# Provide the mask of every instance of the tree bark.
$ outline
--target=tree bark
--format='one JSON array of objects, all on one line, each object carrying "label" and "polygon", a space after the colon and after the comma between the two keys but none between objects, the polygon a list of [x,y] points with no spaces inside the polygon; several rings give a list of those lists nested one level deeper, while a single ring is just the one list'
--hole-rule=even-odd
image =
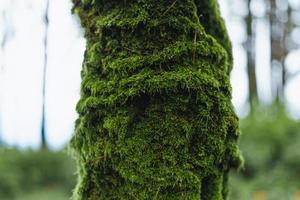
[{"label": "tree bark", "polygon": [[231,47],[225,27],[219,12],[217,2],[213,0],[176,0],[172,1],[158,0],[97,1],[89,0],[73,0],[74,6],[73,11],[79,15],[87,41],[82,72],[81,98],[77,105],[78,118],[76,122],[76,131],[71,141],[79,166],[79,180],[73,199],[80,200],[123,199],[177,199],[226,200],[228,190],[227,179],[230,168],[237,168],[242,164],[237,144],[238,134],[238,121],[231,102],[231,89],[229,75],[232,65]]}]

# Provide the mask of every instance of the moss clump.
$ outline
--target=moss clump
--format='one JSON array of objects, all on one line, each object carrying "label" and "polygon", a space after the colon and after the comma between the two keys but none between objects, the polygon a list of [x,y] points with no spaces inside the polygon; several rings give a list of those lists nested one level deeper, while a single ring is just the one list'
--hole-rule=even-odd
[{"label": "moss clump", "polygon": [[71,141],[71,145],[76,153],[79,165],[79,181],[73,197],[77,200],[128,199],[148,200],[152,199],[171,200],[199,199],[204,200],[224,200],[227,195],[227,178],[230,168],[239,168],[241,161],[237,145],[238,134],[238,119],[235,114],[231,102],[231,89],[229,79],[229,74],[232,64],[230,43],[215,1],[201,0],[176,0],[172,1],[158,0],[73,0],[74,6],[73,11],[79,15],[87,40],[87,45],[82,72],[81,98],[77,106],[79,117],[76,123],[76,132]]}]

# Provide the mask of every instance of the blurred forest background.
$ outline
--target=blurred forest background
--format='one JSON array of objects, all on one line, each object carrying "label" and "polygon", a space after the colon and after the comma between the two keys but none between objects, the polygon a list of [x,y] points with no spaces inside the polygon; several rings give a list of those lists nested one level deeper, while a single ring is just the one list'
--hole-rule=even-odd
[{"label": "blurred forest background", "polygon": [[[75,163],[67,153],[67,142],[73,130],[73,123],[76,118],[75,105],[79,97],[80,71],[84,48],[84,38],[77,19],[70,12],[71,5],[69,0],[46,0],[42,1],[28,0],[0,0],[0,172],[0,199],[9,200],[27,200],[46,199],[65,200],[69,198],[76,181],[75,170]],[[232,74],[233,96],[233,103],[241,119],[242,136],[239,144],[246,161],[245,168],[239,173],[232,173],[231,182],[231,200],[245,200],[249,199],[264,200],[300,199],[300,70],[300,0],[219,0],[221,9],[226,22],[233,45],[235,64]]]}]

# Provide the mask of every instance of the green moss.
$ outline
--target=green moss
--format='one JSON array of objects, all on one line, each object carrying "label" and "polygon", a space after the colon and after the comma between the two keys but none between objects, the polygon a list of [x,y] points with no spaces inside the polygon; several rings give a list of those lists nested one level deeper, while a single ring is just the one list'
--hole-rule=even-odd
[{"label": "green moss", "polygon": [[228,75],[230,73],[232,66],[233,59],[232,54],[232,48],[230,40],[226,29],[225,24],[220,14],[219,7],[217,0],[195,0],[196,2],[197,8],[199,12],[198,13],[199,19],[201,23],[205,28],[206,32],[211,35],[224,47],[228,54],[229,58],[230,67],[228,71]]},{"label": "green moss", "polygon": [[87,41],[87,45],[82,72],[81,98],[77,105],[78,118],[76,122],[76,132],[72,138],[71,145],[78,159],[79,171],[79,180],[73,199],[79,200],[138,199],[185,200],[183,199],[225,200],[228,192],[227,179],[230,168],[238,168],[241,163],[237,142],[239,133],[238,122],[231,103],[231,89],[228,75],[232,65],[231,48],[223,21],[220,16],[216,1],[178,0],[171,1],[159,0],[112,0],[107,2],[100,0],[73,0],[74,6],[73,11],[79,15]]}]

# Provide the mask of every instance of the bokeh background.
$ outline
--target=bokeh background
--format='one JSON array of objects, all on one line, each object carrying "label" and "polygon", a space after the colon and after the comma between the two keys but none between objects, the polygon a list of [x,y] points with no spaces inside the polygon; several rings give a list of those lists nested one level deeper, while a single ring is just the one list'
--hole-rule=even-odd
[{"label": "bokeh background", "polygon": [[[79,97],[81,65],[85,46],[85,41],[77,17],[71,14],[71,0],[0,0],[0,200],[65,200],[69,199],[76,181],[76,164],[67,153],[67,144],[73,132],[76,116],[75,107]],[[241,119],[241,136],[240,145],[246,161],[245,168],[238,173],[231,173],[231,200],[265,200],[300,199],[300,56],[300,0],[219,0],[221,11],[224,18],[233,44],[234,66],[231,76],[233,91],[233,103],[237,112]]]}]

